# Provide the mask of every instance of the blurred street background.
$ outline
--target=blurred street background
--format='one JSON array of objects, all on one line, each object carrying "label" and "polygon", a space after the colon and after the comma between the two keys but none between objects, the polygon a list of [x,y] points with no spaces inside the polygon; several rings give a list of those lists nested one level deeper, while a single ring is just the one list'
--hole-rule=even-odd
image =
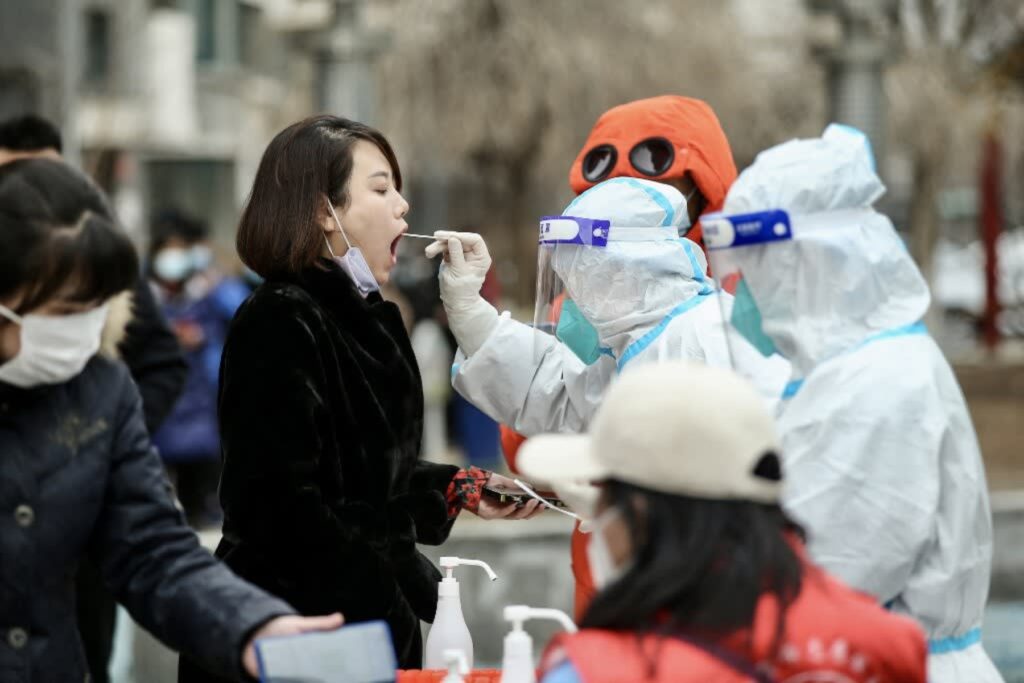
[{"label": "blurred street background", "polygon": [[[887,193],[877,206],[890,216],[931,284],[934,304],[926,322],[957,371],[974,418],[987,467],[996,523],[996,555],[985,643],[1009,682],[1024,678],[1024,2],[1009,0],[0,0],[0,120],[35,111],[61,126],[68,160],[85,168],[110,195],[125,228],[147,255],[156,225],[169,220],[190,235],[199,234],[212,252],[211,268],[250,287],[256,283],[234,256],[235,225],[262,152],[276,131],[313,112],[331,112],[379,127],[395,145],[406,182],[411,232],[424,233],[444,227],[482,232],[496,262],[483,294],[521,319],[528,318],[534,296],[537,217],[560,212],[572,196],[567,172],[597,116],[613,105],[662,93],[704,98],[720,117],[741,171],[761,150],[790,138],[818,136],[830,120],[857,126],[870,137]],[[387,296],[403,305],[423,372],[428,411],[424,458],[502,469],[497,426],[451,392],[448,377],[454,347],[437,294],[436,265],[421,256],[422,243],[406,240]],[[556,518],[481,532],[471,520],[460,521],[446,553],[488,559],[503,577],[502,592],[468,581],[467,620],[477,636],[478,659],[496,663],[500,650],[499,606],[513,601],[567,608],[571,600],[567,526]],[[173,681],[173,658],[123,620],[113,667],[118,681]],[[202,510],[191,519],[211,546],[220,534],[215,515]]]}]

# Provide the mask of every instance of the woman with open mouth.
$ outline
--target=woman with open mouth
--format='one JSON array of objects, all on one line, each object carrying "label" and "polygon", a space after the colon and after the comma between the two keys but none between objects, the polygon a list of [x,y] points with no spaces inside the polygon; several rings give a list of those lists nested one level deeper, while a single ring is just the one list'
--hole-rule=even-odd
[{"label": "woman with open mouth", "polygon": [[[238,228],[237,246],[242,262],[265,280],[238,311],[228,333],[220,370],[219,417],[224,462],[220,490],[224,519],[223,538],[216,553],[238,574],[288,602],[305,616],[342,612],[349,623],[383,618],[389,624],[401,668],[419,668],[422,654],[419,620],[433,621],[440,573],[416,548],[416,543],[442,544],[462,508],[485,518],[523,519],[538,512],[537,502],[518,507],[481,497],[483,484],[512,485],[506,477],[477,469],[461,469],[419,461],[424,411],[420,374],[397,306],[382,299],[378,288],[389,280],[410,207],[401,194],[402,177],[393,149],[381,133],[360,123],[333,116],[318,116],[299,121],[278,134],[265,151]],[[179,681],[220,681],[184,657],[179,666]]]}]

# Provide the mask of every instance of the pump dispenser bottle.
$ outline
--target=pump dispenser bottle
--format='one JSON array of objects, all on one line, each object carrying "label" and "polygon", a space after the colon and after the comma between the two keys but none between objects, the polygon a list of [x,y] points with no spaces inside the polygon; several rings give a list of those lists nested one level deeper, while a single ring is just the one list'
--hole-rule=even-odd
[{"label": "pump dispenser bottle", "polygon": [[533,659],[532,637],[523,629],[524,622],[531,619],[546,619],[558,621],[567,632],[576,633],[578,628],[564,612],[554,609],[542,609],[519,605],[504,607],[504,619],[514,625],[504,640],[504,647],[501,683],[536,683],[536,671]]},{"label": "pump dispenser bottle", "polygon": [[465,656],[467,665],[471,670],[473,665],[473,645],[472,638],[462,613],[459,586],[454,576],[454,569],[459,566],[476,566],[484,568],[492,582],[497,580],[497,576],[485,562],[454,557],[442,557],[439,564],[446,575],[439,584],[438,603],[434,621],[427,638],[424,665],[426,669],[446,669],[445,650],[460,650]]},{"label": "pump dispenser bottle", "polygon": [[445,650],[443,654],[445,659],[448,672],[441,683],[465,683],[463,676],[468,675],[470,671],[466,658],[462,651],[456,650]]}]

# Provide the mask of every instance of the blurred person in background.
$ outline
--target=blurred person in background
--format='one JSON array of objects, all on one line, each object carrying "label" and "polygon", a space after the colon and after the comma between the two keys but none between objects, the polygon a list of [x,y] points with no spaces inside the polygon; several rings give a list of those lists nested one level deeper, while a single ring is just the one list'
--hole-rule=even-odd
[{"label": "blurred person in background", "polygon": [[746,299],[730,329],[761,349],[775,349],[792,362],[793,376],[786,389],[778,423],[787,478],[783,507],[808,530],[810,556],[834,575],[874,597],[894,612],[912,616],[924,627],[929,639],[929,680],[935,683],[1000,683],[1002,679],[982,646],[981,625],[988,594],[993,550],[992,520],[984,467],[970,414],[954,372],[922,322],[931,302],[927,283],[888,218],[872,207],[886,190],[876,173],[870,145],[862,132],[832,124],[820,138],[793,140],[762,152],[731,188],[721,216],[705,219],[705,236],[714,269],[724,280],[738,273],[737,300]]},{"label": "blurred person in background", "polygon": [[296,617],[291,606],[238,578],[202,548],[178,508],[146,429],[139,394],[125,365],[98,353],[111,298],[138,282],[138,259],[131,241],[118,227],[104,196],[87,178],[61,161],[23,158],[0,167],[0,507],[7,521],[0,529],[0,678],[9,683],[90,680],[75,620],[75,574],[85,558],[99,568],[106,584],[136,620],[171,648],[183,650],[231,680],[258,674],[253,642],[256,638],[339,627],[340,615],[316,619]]},{"label": "blurred person in background", "polygon": [[[434,619],[441,575],[415,544],[442,544],[463,508],[487,519],[523,519],[539,511],[535,501],[520,507],[481,496],[485,483],[512,485],[509,479],[476,468],[464,469],[422,461],[423,387],[410,340],[397,306],[383,299],[379,289],[390,281],[409,206],[401,193],[402,175],[391,145],[378,130],[344,118],[321,114],[298,122],[278,133],[265,150],[239,224],[236,244],[242,261],[265,280],[239,309],[231,325],[222,358],[218,406],[224,464],[219,497],[224,511],[223,538],[215,553],[242,576],[287,600],[307,616],[342,611],[350,622],[384,619],[390,626],[400,668],[418,668],[422,658],[421,622]],[[222,680],[185,656],[179,661],[179,682]]]},{"label": "blurred person in background", "polygon": [[446,332],[434,314],[422,317],[414,323],[410,335],[411,342],[420,370],[424,394],[424,412],[423,455],[433,459],[441,459],[448,451],[447,408],[452,392],[450,381],[450,371],[453,354]]},{"label": "blurred person in background", "polygon": [[157,298],[183,349],[189,368],[184,391],[160,429],[153,434],[153,441],[166,465],[190,524],[199,529],[219,525],[221,518],[216,489],[220,473],[220,442],[217,421],[216,397],[220,361],[229,322],[250,292],[239,279],[224,275],[215,264],[208,226],[204,221],[177,210],[168,210],[159,214],[153,222],[147,268]]},{"label": "blurred person in background", "polygon": [[[702,100],[680,96],[667,95],[633,101],[611,108],[600,116],[589,133],[569,171],[569,185],[578,196],[598,183],[613,178],[621,177],[653,180],[673,186],[684,195],[689,219],[680,234],[703,248],[701,215],[721,209],[726,193],[737,174],[728,140],[713,110]],[[576,614],[581,615],[594,590],[586,559],[587,536],[576,529],[572,542],[572,565],[576,586]],[[516,470],[516,453],[526,437],[503,425],[501,429],[502,449],[512,471]],[[576,338],[596,336],[592,330],[576,332]],[[587,327],[578,320],[573,322],[577,329]]]},{"label": "blurred person in background", "polygon": [[[678,361],[668,361],[636,368],[610,387],[587,435],[543,435],[529,439],[518,460],[525,475],[548,483],[571,481],[596,482],[600,491],[588,552],[597,593],[587,609],[579,633],[555,638],[542,660],[543,683],[620,683],[626,681],[744,683],[748,682],[925,683],[926,645],[920,629],[912,620],[889,613],[869,597],[845,587],[808,559],[798,528],[779,506],[784,481],[775,426],[760,396],[749,383],[727,369]],[[694,410],[694,397],[699,397],[700,411]]]},{"label": "blurred person in background", "polygon": [[[171,410],[184,385],[187,366],[175,336],[164,319],[145,278],[141,272],[132,291],[114,297],[111,301],[103,332],[101,349],[107,356],[120,358],[126,363],[142,397],[146,428],[151,433],[157,430]],[[77,572],[77,603],[79,626],[92,680],[96,683],[105,683],[109,680],[108,667],[112,650],[116,617],[116,603],[104,586],[97,567],[86,558]],[[60,131],[49,121],[33,113],[0,122],[0,165],[21,158],[62,158],[63,143]]]}]

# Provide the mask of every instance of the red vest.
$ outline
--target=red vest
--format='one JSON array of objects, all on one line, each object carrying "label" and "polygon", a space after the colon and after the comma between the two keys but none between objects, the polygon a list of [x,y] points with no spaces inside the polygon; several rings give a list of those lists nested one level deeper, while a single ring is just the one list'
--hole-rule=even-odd
[{"label": "red vest", "polygon": [[886,612],[867,596],[851,590],[806,561],[802,591],[787,613],[781,646],[773,650],[778,605],[773,597],[765,596],[758,605],[753,630],[754,657],[739,657],[737,649],[726,650],[726,657],[739,662],[739,667],[696,645],[670,637],[647,636],[640,638],[632,633],[592,630],[554,639],[544,656],[543,669],[548,670],[569,659],[584,683],[749,683],[755,670],[767,673],[767,679],[781,683],[925,683],[927,647],[922,631],[912,620]]}]

